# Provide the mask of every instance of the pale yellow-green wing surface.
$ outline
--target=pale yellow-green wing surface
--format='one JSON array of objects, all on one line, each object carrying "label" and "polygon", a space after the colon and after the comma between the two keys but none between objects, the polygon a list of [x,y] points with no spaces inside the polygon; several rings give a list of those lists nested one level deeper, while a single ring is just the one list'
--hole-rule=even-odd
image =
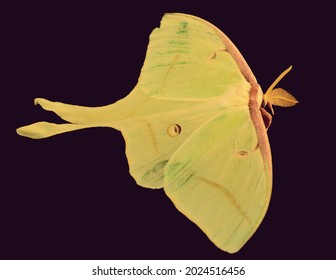
[{"label": "pale yellow-green wing surface", "polygon": [[271,190],[271,183],[258,142],[258,137],[250,116],[248,108],[243,109],[229,109],[205,123],[189,138],[182,145],[170,159],[165,169],[165,191],[177,208],[204,231],[211,241],[221,249],[228,252],[233,253],[239,250],[255,232],[266,212],[270,198]]},{"label": "pale yellow-green wing surface", "polygon": [[[226,107],[247,105],[248,101],[248,91],[250,86],[240,71],[238,66],[219,35],[220,31],[205,21],[189,15],[177,14],[166,14],[162,19],[160,28],[156,28],[151,34],[147,53],[138,84],[127,97],[111,105],[94,108],[64,104],[59,102],[52,102],[38,97],[35,102],[47,110],[52,111],[71,124],[54,124],[46,122],[40,122],[19,129],[18,132],[22,135],[34,138],[42,138],[65,132],[89,127],[102,126],[117,128],[122,132],[126,142],[126,152],[130,168],[130,172],[139,185],[151,188],[163,188],[163,170],[170,157],[181,144],[191,135],[193,131],[209,118],[217,111]],[[178,137],[170,137],[167,133],[167,129],[174,123],[182,124],[182,131]],[[176,59],[174,63],[168,61]]]},{"label": "pale yellow-green wing surface", "polygon": [[181,99],[203,99],[220,95],[224,95],[233,91],[239,95],[248,91],[249,87],[235,60],[229,52],[227,46],[220,36],[221,32],[216,28],[205,21],[189,15],[177,14],[166,14],[161,21],[161,26],[153,31],[150,36],[150,42],[148,47],[145,61],[140,75],[138,84],[143,91],[157,98],[162,98],[178,100]]},{"label": "pale yellow-green wing surface", "polygon": [[262,93],[248,65],[230,40],[217,28],[204,20],[190,15],[178,14],[166,14],[161,21],[161,25],[152,32],[145,60],[138,83],[129,95],[113,104],[95,108],[70,105],[39,98],[35,101],[46,110],[54,112],[69,123],[61,124],[41,122],[19,128],[18,134],[33,138],[43,138],[69,131],[91,127],[111,127],[121,131],[125,139],[127,156],[131,173],[139,185],[150,188],[164,188],[166,192],[178,209],[199,226],[218,247],[229,252],[236,252],[252,235],[264,217],[270,199],[272,175],[271,156],[266,132],[259,109],[262,101]]},{"label": "pale yellow-green wing surface", "polygon": [[[111,105],[100,107],[85,107],[65,104],[58,102],[53,102],[40,98],[36,99],[35,103],[40,105],[46,110],[54,112],[62,118],[71,123],[61,124],[57,124],[45,122],[40,122],[19,128],[17,132],[21,135],[33,138],[43,138],[69,131],[91,127],[111,127],[120,130],[124,137],[126,145],[126,153],[131,174],[139,185],[150,188],[162,188],[164,168],[169,159],[182,143],[203,123],[212,116],[217,113],[220,108],[217,100],[212,100],[201,102],[162,100],[152,98],[140,91],[138,87],[134,87],[136,88],[125,98]],[[175,136],[169,135],[169,130],[175,123],[181,127],[181,131]]]}]

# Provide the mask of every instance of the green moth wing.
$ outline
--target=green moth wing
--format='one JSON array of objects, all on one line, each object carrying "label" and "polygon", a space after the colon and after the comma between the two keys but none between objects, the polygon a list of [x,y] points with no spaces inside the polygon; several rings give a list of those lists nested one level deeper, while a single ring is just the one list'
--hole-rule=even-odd
[{"label": "green moth wing", "polygon": [[271,193],[271,175],[265,167],[263,156],[258,146],[258,137],[249,113],[248,108],[243,109],[229,109],[205,123],[189,138],[183,144],[170,159],[165,169],[165,191],[177,208],[199,226],[216,245],[223,250],[232,253],[237,252],[254,233],[267,209]]},{"label": "green moth wing", "polygon": [[269,119],[267,127],[270,123],[270,115],[261,107],[263,100],[263,94],[251,70],[237,49],[224,33],[208,22],[194,16],[182,14],[166,14],[161,21],[161,25],[152,32],[144,64],[137,84],[128,96],[112,104],[100,107],[86,107],[54,102],[41,98],[34,99],[36,103],[46,110],[54,112],[68,123],[62,124],[39,122],[16,129],[19,135],[39,139],[74,130],[92,127],[110,127],[121,131],[126,143],[126,153],[131,174],[139,185],[149,188],[162,188],[180,211],[201,228],[220,249],[232,253],[238,251],[254,233],[264,217],[270,200],[272,185],[272,165],[270,148],[263,119]]},{"label": "green moth wing", "polygon": [[[181,99],[203,99],[222,95],[222,96],[233,91],[248,92],[249,86],[231,54],[228,52],[228,47],[218,34],[221,31],[208,25],[203,21],[193,16],[177,14],[166,14],[161,22],[161,26],[153,31],[150,36],[150,42],[148,47],[145,61],[140,75],[138,84],[144,92],[152,95],[152,97],[178,100]],[[228,99],[235,98],[235,95]]]},{"label": "green moth wing", "polygon": [[[35,104],[42,106],[45,110],[52,111],[69,123],[63,124],[57,124],[45,122],[40,122],[19,128],[17,131],[20,135],[38,139],[52,136],[61,133],[91,127],[111,127],[117,129],[122,133],[126,143],[126,153],[129,165],[130,173],[139,185],[148,188],[163,188],[164,168],[170,157],[183,142],[207,119],[218,112],[219,106],[217,100],[212,100],[201,102],[163,100],[152,98],[142,92],[137,85],[128,96],[121,100],[113,104],[101,107],[86,107],[66,104],[59,102],[52,102],[42,98],[35,99]],[[175,124],[179,124],[183,128],[177,137],[169,136],[169,128]]]}]

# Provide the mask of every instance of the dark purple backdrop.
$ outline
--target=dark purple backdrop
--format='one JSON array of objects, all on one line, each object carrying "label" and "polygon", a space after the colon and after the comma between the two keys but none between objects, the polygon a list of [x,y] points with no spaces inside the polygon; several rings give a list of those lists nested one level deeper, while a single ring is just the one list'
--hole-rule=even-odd
[{"label": "dark purple backdrop", "polygon": [[[322,5],[300,7],[284,2],[266,5],[237,3],[226,4],[209,0],[200,5],[188,1],[159,1],[154,5],[141,0],[136,6],[126,2],[117,5],[38,5],[26,4],[9,7],[5,22],[4,55],[6,59],[4,77],[6,90],[2,91],[2,158],[0,197],[0,259],[335,259],[335,254],[334,153],[332,134],[333,126],[328,124],[334,119],[333,110],[326,109],[334,92],[332,72],[328,70],[331,52],[328,48],[330,38],[328,8]],[[151,190],[139,187],[129,174],[123,138],[119,132],[111,129],[93,129],[74,132],[38,141],[17,136],[14,128],[42,120],[61,122],[56,116],[32,105],[35,96],[72,104],[92,106],[110,104],[127,95],[136,84],[145,55],[149,33],[159,24],[164,12],[185,12],[204,18],[225,32],[241,51],[264,90],[268,87],[279,74],[291,64],[294,70],[280,83],[300,101],[299,105],[289,109],[275,108],[276,112],[269,134],[273,157],[274,173],[273,195],[267,215],[256,233],[238,253],[231,255],[217,249],[198,228],[179,212],[161,190]]]}]

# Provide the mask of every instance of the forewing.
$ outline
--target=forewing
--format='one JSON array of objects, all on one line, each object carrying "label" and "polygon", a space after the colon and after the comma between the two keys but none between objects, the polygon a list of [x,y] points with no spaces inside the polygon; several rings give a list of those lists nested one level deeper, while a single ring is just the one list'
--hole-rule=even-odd
[{"label": "forewing", "polygon": [[232,253],[239,250],[253,234],[261,222],[266,212],[269,203],[271,190],[271,171],[267,169],[267,164],[264,160],[258,145],[258,138],[247,108],[238,110],[228,110],[204,124],[187,140],[171,158],[165,169],[165,191],[177,208],[181,212],[202,229],[213,243],[223,250]]},{"label": "forewing", "polygon": [[239,68],[235,60],[228,50],[221,36],[222,33],[212,25],[205,21],[192,16],[180,14],[166,14],[162,19],[160,28],[157,28],[151,33],[145,61],[140,75],[138,84],[145,93],[151,94],[154,98],[175,99],[203,99],[225,94],[225,92],[230,92],[233,88],[239,92],[248,92],[249,86]]}]

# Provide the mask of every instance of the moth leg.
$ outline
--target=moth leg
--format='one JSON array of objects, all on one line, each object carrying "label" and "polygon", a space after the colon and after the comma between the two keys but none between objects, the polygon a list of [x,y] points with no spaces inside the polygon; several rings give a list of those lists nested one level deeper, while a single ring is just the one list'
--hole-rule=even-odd
[{"label": "moth leg", "polygon": [[260,110],[263,120],[266,130],[270,127],[272,120],[272,115],[267,112],[264,108],[260,107]]}]

